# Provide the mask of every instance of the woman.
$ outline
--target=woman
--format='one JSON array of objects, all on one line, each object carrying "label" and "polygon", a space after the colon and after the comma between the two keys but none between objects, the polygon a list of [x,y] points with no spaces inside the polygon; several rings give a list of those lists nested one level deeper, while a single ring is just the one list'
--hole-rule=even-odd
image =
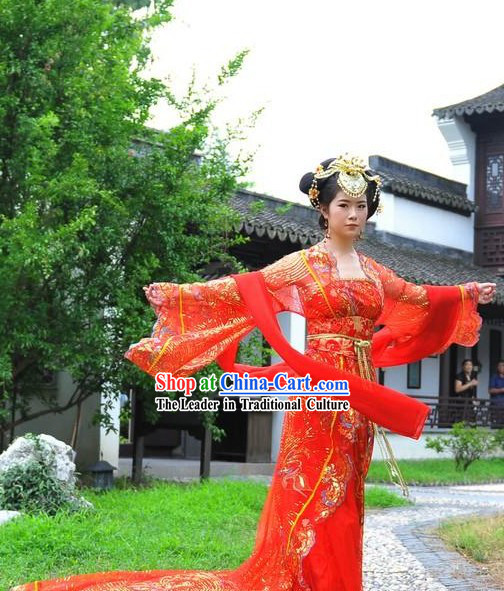
[{"label": "woman", "polygon": [[456,374],[454,382],[454,400],[456,405],[455,412],[455,421],[466,421],[470,423],[474,423],[476,418],[475,406],[477,399],[476,387],[478,383],[476,370],[475,372],[473,368],[473,363],[471,359],[464,359],[462,363],[462,371]]},{"label": "woman", "polygon": [[[490,302],[496,285],[472,283],[461,286],[422,286],[409,283],[353,246],[379,205],[380,179],[358,159],[344,156],[323,161],[315,171],[302,176],[300,188],[320,212],[320,226],[326,229],[326,238],[313,246],[289,254],[259,271],[188,284],[154,283],[144,289],[157,317],[151,336],[131,345],[125,357],[153,376],[159,371],[171,372],[175,376],[189,376],[216,359],[223,368],[272,376],[274,371],[287,370],[290,375],[304,375],[349,378],[351,408],[347,411],[289,411],[285,412],[279,452],[272,482],[258,524],[254,549],[250,557],[236,569],[214,571],[172,570],[97,573],[17,586],[13,591],[99,591],[216,590],[225,591],[360,591],[362,587],[362,541],[364,514],[364,481],[371,459],[374,436],[373,420],[398,432],[419,438],[429,407],[376,383],[375,367],[404,363],[446,349],[453,341],[469,347],[477,341],[481,321],[476,304]],[[258,325],[284,361],[264,369],[233,363],[239,340]],[[307,317],[308,346],[304,354],[294,351],[280,335],[274,313],[287,310]],[[385,325],[375,334],[375,325]]]}]

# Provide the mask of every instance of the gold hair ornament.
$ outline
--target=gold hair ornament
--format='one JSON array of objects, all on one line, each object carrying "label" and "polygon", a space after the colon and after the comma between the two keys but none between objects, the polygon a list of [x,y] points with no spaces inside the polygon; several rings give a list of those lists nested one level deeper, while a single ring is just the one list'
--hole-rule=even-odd
[{"label": "gold hair ornament", "polygon": [[370,174],[369,168],[362,159],[356,156],[350,156],[346,153],[339,156],[330,162],[325,170],[319,163],[314,172],[314,176],[308,193],[312,207],[319,208],[320,204],[318,197],[320,192],[317,186],[318,179],[325,179],[339,172],[337,181],[342,190],[349,196],[353,198],[359,198],[366,192],[369,182],[376,182],[376,187],[372,201],[377,202],[382,182],[380,176]]}]

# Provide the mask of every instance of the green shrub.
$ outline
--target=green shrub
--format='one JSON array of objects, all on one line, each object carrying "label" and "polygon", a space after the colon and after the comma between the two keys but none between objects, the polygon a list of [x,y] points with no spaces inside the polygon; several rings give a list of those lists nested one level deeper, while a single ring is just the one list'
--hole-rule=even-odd
[{"label": "green shrub", "polygon": [[86,506],[86,502],[73,496],[74,486],[60,480],[53,473],[51,466],[55,454],[53,450],[42,447],[38,436],[29,433],[24,436],[33,439],[35,446],[35,454],[34,458],[25,462],[13,465],[0,473],[0,509],[18,511],[29,514],[44,513],[53,515],[60,511],[76,511]]},{"label": "green shrub", "polygon": [[46,465],[36,460],[31,460],[24,463],[14,465],[0,473],[0,508],[4,510],[13,510],[31,514],[42,512],[52,515],[65,508],[71,509],[73,505],[71,493],[68,487],[50,473]]},{"label": "green shrub", "polygon": [[501,446],[502,438],[502,433],[494,432],[487,428],[471,426],[462,421],[453,424],[451,431],[448,435],[436,438],[426,437],[426,447],[434,450],[438,453],[447,450],[451,452],[455,460],[456,469],[465,471],[471,463],[492,452]]}]

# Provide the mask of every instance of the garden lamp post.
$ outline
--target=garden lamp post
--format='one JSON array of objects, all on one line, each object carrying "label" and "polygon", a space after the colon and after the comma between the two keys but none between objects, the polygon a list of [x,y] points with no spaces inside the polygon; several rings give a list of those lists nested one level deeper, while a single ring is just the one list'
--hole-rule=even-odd
[{"label": "garden lamp post", "polygon": [[93,488],[101,490],[107,490],[113,488],[114,479],[113,472],[114,469],[117,469],[108,462],[101,459],[88,469],[87,472],[91,473],[93,477]]}]

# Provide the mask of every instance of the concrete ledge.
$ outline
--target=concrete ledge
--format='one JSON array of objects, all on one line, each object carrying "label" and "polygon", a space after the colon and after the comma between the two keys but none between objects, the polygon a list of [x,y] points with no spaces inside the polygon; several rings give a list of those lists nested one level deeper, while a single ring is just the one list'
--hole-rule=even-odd
[{"label": "concrete ledge", "polygon": [[[172,458],[145,458],[143,464],[143,468],[148,476],[168,479],[175,478],[199,477],[200,464],[199,460],[192,460]],[[241,476],[252,475],[273,476],[276,463],[227,462],[221,461],[212,461],[210,464],[210,476],[243,475]],[[132,467],[132,458],[119,458],[118,470],[115,476],[130,476]]]}]

